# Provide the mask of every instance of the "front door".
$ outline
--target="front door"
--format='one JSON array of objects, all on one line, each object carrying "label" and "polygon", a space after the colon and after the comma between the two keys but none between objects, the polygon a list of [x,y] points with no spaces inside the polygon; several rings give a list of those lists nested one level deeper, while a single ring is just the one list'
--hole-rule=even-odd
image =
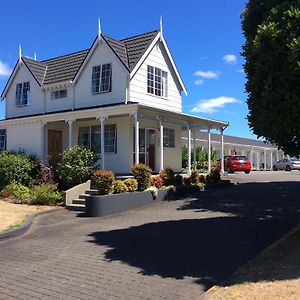
[{"label": "front door", "polygon": [[62,132],[57,130],[48,130],[48,158],[50,165],[55,166],[59,163],[61,159],[62,149]]}]

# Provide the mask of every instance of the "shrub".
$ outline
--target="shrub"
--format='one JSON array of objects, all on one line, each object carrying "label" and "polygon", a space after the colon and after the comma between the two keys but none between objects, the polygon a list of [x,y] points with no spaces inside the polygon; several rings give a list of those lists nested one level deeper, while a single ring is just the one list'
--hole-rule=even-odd
[{"label": "shrub", "polygon": [[153,200],[157,199],[158,193],[158,189],[156,187],[152,186],[146,189],[146,191],[148,191],[152,194]]},{"label": "shrub", "polygon": [[19,183],[17,183],[13,182],[5,187],[2,191],[1,194],[1,196],[12,197],[17,200],[19,200],[22,202],[28,202],[28,200],[30,196],[30,192],[29,188]]},{"label": "shrub", "polygon": [[191,177],[192,176],[185,176],[184,178],[183,176],[183,181],[185,186],[187,186],[191,185],[192,182]]},{"label": "shrub", "polygon": [[31,181],[31,174],[33,170],[33,164],[29,157],[23,153],[17,153],[17,154],[7,151],[2,151],[0,154],[0,190],[6,186],[13,182],[20,183],[24,185],[29,185]]},{"label": "shrub", "polygon": [[183,183],[183,179],[182,175],[178,174],[174,177],[174,185],[176,186],[184,184]]},{"label": "shrub", "polygon": [[205,183],[206,182],[205,177],[204,175],[200,175],[199,178],[199,182],[201,183]]},{"label": "shrub", "polygon": [[42,185],[34,186],[31,193],[31,199],[30,204],[35,205],[54,205],[58,202],[62,200],[62,195],[57,190],[57,185],[53,184],[40,184]]},{"label": "shrub", "polygon": [[159,176],[155,176],[151,178],[151,186],[155,186],[157,189],[161,189],[161,188],[163,185],[163,181],[161,177]]},{"label": "shrub", "polygon": [[129,179],[124,180],[124,184],[127,186],[128,192],[133,192],[137,190],[138,188],[138,183],[136,179],[132,178],[127,178]]},{"label": "shrub", "polygon": [[191,178],[191,183],[194,183],[195,184],[199,182],[199,172],[196,170],[192,170],[190,178]]},{"label": "shrub", "polygon": [[220,182],[220,172],[217,168],[213,168],[215,169],[212,169],[211,173],[209,173],[206,177],[206,182],[207,184],[211,184]]},{"label": "shrub", "polygon": [[120,180],[116,180],[113,185],[113,192],[116,194],[121,193],[128,192],[128,189],[124,182]]},{"label": "shrub", "polygon": [[58,164],[58,174],[63,188],[70,188],[74,186],[84,182],[89,179],[93,171],[94,159],[94,155],[91,150],[87,149],[80,145],[79,145],[66,149],[63,153],[62,162]]},{"label": "shrub", "polygon": [[36,175],[34,179],[34,183],[35,185],[48,184],[55,184],[53,168],[50,166],[39,161],[37,164],[36,169]]},{"label": "shrub", "polygon": [[137,180],[138,184],[138,190],[142,191],[146,189],[150,186],[151,175],[152,169],[147,166],[146,166],[143,164],[134,164],[132,168],[132,172],[135,179]]},{"label": "shrub", "polygon": [[111,193],[113,190],[113,185],[115,180],[115,176],[113,172],[112,171],[100,170],[95,172],[94,171],[93,177],[92,177],[98,188],[100,194],[103,195]]},{"label": "shrub", "polygon": [[174,172],[171,168],[167,167],[163,169],[160,172],[160,176],[163,180],[164,185],[170,185],[174,183]]}]

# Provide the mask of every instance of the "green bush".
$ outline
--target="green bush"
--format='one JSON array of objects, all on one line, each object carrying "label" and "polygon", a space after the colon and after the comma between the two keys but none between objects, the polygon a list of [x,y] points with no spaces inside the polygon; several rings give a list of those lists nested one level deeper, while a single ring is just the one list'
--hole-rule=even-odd
[{"label": "green bush", "polygon": [[58,164],[58,174],[61,181],[62,187],[67,189],[84,182],[89,179],[92,174],[93,170],[94,160],[94,155],[91,150],[87,149],[80,145],[79,145],[66,149],[63,153],[62,162]]},{"label": "green bush", "polygon": [[158,189],[156,187],[152,186],[146,189],[146,191],[148,191],[152,194],[153,200],[157,199],[158,193]]},{"label": "green bush", "polygon": [[171,168],[167,167],[163,169],[160,172],[160,176],[163,180],[163,184],[167,186],[170,185],[174,184],[174,172]]},{"label": "green bush", "polygon": [[19,183],[17,183],[13,182],[5,187],[1,192],[1,195],[5,197],[12,197],[17,200],[19,200],[22,202],[28,202],[28,200],[30,196],[30,192],[29,188]]},{"label": "green bush", "polygon": [[185,186],[187,186],[191,185],[192,181],[191,176],[185,176],[184,178],[183,176],[183,181]]},{"label": "green bush", "polygon": [[31,181],[31,174],[33,170],[33,164],[29,157],[23,153],[13,153],[8,151],[0,152],[0,191],[6,186],[13,182],[20,183],[24,185],[29,185]]},{"label": "green bush", "polygon": [[157,189],[161,189],[161,188],[163,185],[163,181],[161,177],[159,176],[153,176],[151,179],[151,186],[155,186]]},{"label": "green bush", "polygon": [[174,185],[176,186],[184,184],[183,183],[183,179],[182,175],[178,174],[174,177]]},{"label": "green bush", "polygon": [[191,183],[195,184],[199,182],[199,176],[200,178],[199,173],[197,170],[192,170],[190,178],[191,178]]},{"label": "green bush", "polygon": [[146,166],[143,164],[135,164],[132,168],[132,172],[135,179],[137,180],[138,184],[138,190],[142,191],[146,189],[150,186],[151,175],[152,169],[147,166]]},{"label": "green bush", "polygon": [[40,184],[42,185],[34,186],[31,193],[31,197],[30,204],[35,205],[54,205],[58,202],[62,200],[62,197],[61,193],[57,191],[57,185],[53,184]]},{"label": "green bush", "polygon": [[102,195],[109,194],[113,191],[114,182],[115,180],[115,176],[113,172],[112,171],[100,170],[99,170],[95,172],[94,173],[92,177],[92,178],[96,184],[100,194]]},{"label": "green bush", "polygon": [[219,183],[220,181],[221,175],[220,177],[220,172],[217,168],[213,168],[211,172],[212,173],[209,173],[206,177],[206,183],[208,184]]},{"label": "green bush", "polygon": [[113,192],[116,194],[121,193],[128,192],[128,189],[124,182],[120,180],[116,180],[113,185]]},{"label": "green bush", "polygon": [[129,179],[124,180],[124,184],[127,186],[128,192],[133,192],[137,190],[138,188],[138,183],[136,179],[132,178],[127,178]]}]

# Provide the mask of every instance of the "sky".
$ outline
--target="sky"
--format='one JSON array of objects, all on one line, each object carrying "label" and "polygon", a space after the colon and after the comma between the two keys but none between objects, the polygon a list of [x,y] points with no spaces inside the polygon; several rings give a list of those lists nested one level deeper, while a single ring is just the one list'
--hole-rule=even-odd
[{"label": "sky", "polygon": [[[97,0],[74,0],[70,1],[54,0],[49,1],[39,0],[11,0],[0,3],[2,12],[0,20],[0,90],[2,91],[18,58],[18,45],[22,44],[22,55],[33,57],[35,52],[39,61],[45,59],[89,48],[97,33],[97,23],[100,16],[102,32],[114,38],[119,39],[154,30],[159,28],[159,17],[163,17],[163,33],[179,71],[188,90],[188,96],[183,96],[183,112],[207,118],[229,121],[230,125],[226,130],[225,134],[249,138],[255,138],[248,126],[246,118],[247,114],[246,95],[244,90],[245,80],[245,75],[243,71],[243,59],[240,55],[244,41],[241,29],[241,22],[240,15],[244,9],[247,0],[154,0],[150,1],[142,0],[111,0],[107,1]],[[5,102],[0,104],[0,118],[4,118]]]}]

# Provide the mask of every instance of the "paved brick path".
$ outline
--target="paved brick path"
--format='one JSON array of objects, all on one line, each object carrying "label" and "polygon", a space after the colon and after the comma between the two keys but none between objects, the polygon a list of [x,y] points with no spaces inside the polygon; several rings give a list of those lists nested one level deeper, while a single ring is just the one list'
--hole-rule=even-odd
[{"label": "paved brick path", "polygon": [[[285,205],[289,205],[289,217],[287,222],[281,215],[285,212],[282,206],[283,202],[278,202],[272,218],[266,217],[271,214],[268,201],[265,208],[261,206],[268,197],[258,198],[266,190],[244,185],[221,189],[217,191],[202,193],[198,199],[181,201],[154,203],[146,207],[115,215],[101,218],[91,218],[77,217],[75,212],[61,211],[38,217],[29,231],[21,237],[0,242],[0,299],[158,299],[200,299],[203,290],[230,273],[243,263],[285,232],[295,223],[295,200],[285,197]],[[293,189],[299,196],[299,187]],[[273,196],[279,192],[273,187]],[[255,211],[256,203],[260,203],[257,207],[259,214]],[[285,193],[292,189],[287,186]]]}]

